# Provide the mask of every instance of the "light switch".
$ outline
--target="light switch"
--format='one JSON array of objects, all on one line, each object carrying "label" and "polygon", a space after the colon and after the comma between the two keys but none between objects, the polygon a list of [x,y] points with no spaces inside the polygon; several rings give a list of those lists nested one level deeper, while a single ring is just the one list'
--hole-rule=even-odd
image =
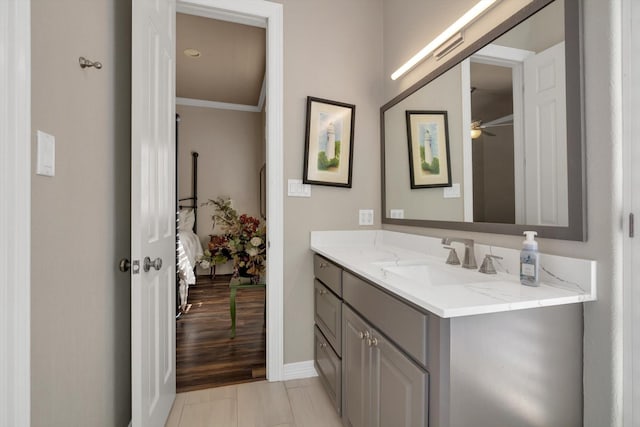
[{"label": "light switch", "polygon": [[360,210],[359,211],[359,225],[373,225],[374,221],[374,211],[371,209],[362,209]]},{"label": "light switch", "polygon": [[37,165],[36,172],[38,175],[49,176],[53,177],[55,174],[55,138],[54,136],[41,131],[37,131]]},{"label": "light switch", "polygon": [[443,197],[446,198],[461,198],[460,185],[459,183],[455,183],[450,187],[445,187],[443,191]]},{"label": "light switch", "polygon": [[298,179],[288,179],[288,197],[311,197],[311,185],[307,184],[303,184],[302,180]]}]

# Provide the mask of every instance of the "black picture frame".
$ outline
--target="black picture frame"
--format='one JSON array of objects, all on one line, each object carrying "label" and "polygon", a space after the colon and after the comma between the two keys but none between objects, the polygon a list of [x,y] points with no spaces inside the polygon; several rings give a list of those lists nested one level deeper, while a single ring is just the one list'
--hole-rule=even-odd
[{"label": "black picture frame", "polygon": [[451,187],[451,171],[447,111],[406,110],[407,134],[411,189],[446,187]]},{"label": "black picture frame", "polygon": [[[355,109],[356,105],[308,96],[307,101],[304,165],[303,183],[309,184],[351,188],[352,183],[353,149],[354,139]],[[347,136],[349,141],[344,141]]]}]

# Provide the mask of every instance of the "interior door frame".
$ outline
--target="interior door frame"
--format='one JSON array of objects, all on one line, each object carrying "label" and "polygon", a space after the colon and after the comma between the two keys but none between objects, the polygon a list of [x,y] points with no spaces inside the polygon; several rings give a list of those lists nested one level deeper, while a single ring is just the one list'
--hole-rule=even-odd
[{"label": "interior door frame", "polygon": [[[494,65],[512,69],[513,114],[514,154],[515,212],[515,224],[525,224],[525,199],[524,195],[525,183],[525,172],[524,151],[525,141],[524,118],[525,118],[523,89],[524,85],[524,60],[536,52],[493,44],[489,44],[471,56],[468,61],[484,64]],[[471,151],[470,144],[468,150]]]},{"label": "interior door frame", "polygon": [[210,18],[266,28],[266,71],[265,75],[266,95],[266,167],[267,213],[269,224],[267,228],[267,255],[268,259],[266,301],[267,314],[266,319],[266,362],[267,380],[272,381],[281,381],[284,376],[284,250],[284,186],[283,170],[284,166],[283,145],[283,13],[281,4],[260,0],[177,0],[176,11]]},{"label": "interior door frame", "polygon": [[6,94],[0,97],[0,195],[3,202],[0,206],[0,331],[3,342],[0,348],[0,425],[29,426],[31,406],[30,367],[31,358],[30,345],[30,333],[31,303],[30,299],[31,211],[31,33],[30,0],[0,0],[0,93]]},{"label": "interior door frame", "polygon": [[[636,77],[640,67],[640,59],[635,54],[640,43],[640,31],[637,26],[640,21],[640,8],[634,0],[622,0],[622,112],[623,200],[624,224],[623,231],[623,368],[623,427],[640,427],[640,408],[637,404],[640,400],[640,287],[637,283],[640,279],[640,267],[636,261],[640,252],[640,236],[637,223],[640,218],[640,172],[637,167],[640,157],[640,148],[637,142],[637,138],[640,127],[637,118],[640,113],[640,82]],[[635,237],[630,237],[630,226],[626,216],[635,213]]]}]

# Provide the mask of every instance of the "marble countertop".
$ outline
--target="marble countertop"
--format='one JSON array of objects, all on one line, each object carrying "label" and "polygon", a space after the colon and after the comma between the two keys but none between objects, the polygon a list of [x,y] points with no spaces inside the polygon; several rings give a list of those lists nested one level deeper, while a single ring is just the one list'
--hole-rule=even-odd
[{"label": "marble countertop", "polygon": [[[313,251],[408,301],[443,318],[492,313],[540,307],[586,302],[596,300],[596,261],[540,254],[540,287],[522,286],[519,281],[519,250],[483,245],[475,245],[476,259],[479,266],[486,253],[504,257],[494,262],[499,274],[489,275],[470,270],[461,272],[466,275],[479,275],[474,283],[460,284],[432,285],[388,275],[385,266],[420,264],[433,266],[443,273],[461,274],[460,266],[452,266],[445,263],[448,252],[437,238],[380,230],[360,231],[312,231],[310,246]],[[457,246],[458,254],[462,257],[462,246]]]}]

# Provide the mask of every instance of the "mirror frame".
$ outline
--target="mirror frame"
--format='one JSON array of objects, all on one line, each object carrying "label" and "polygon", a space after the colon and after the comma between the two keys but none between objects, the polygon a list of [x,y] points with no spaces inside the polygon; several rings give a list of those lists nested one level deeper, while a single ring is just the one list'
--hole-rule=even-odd
[{"label": "mirror frame", "polygon": [[384,115],[386,111],[482,48],[554,1],[555,0],[535,0],[468,46],[423,78],[382,106],[380,110],[381,138],[382,223],[385,224],[458,230],[499,234],[521,235],[523,231],[534,230],[538,232],[538,237],[566,240],[587,241],[586,203],[585,152],[583,148],[583,120],[584,116],[582,98],[583,91],[582,42],[582,13],[580,0],[565,0],[565,53],[566,75],[580,77],[566,79],[567,137],[568,212],[569,223],[567,227],[476,222],[465,222],[413,219],[397,219],[386,217],[385,134]]}]

